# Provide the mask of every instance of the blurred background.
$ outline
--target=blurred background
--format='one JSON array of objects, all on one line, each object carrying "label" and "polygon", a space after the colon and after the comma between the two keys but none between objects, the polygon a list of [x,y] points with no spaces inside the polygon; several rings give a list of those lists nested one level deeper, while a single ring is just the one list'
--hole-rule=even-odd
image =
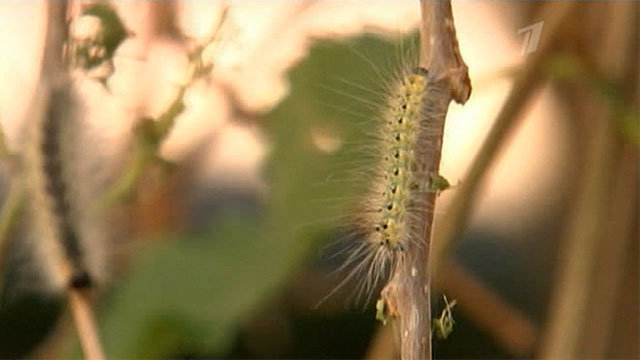
[{"label": "blurred background", "polygon": [[[110,238],[104,249],[109,275],[94,301],[105,353],[111,358],[395,358],[393,325],[382,326],[375,318],[374,301],[356,301],[356,282],[348,282],[327,298],[346,275],[338,270],[346,258],[349,211],[366,188],[365,170],[376,161],[369,156],[385,86],[401,67],[416,66],[420,14],[418,1],[128,2],[96,3],[76,0],[67,4],[70,37],[66,48],[75,85],[84,103],[91,145],[79,150],[82,160],[105,175],[77,178],[109,200],[101,230]],[[433,243],[447,244],[434,275],[432,313],[436,318],[445,306],[442,295],[455,300],[453,333],[445,340],[434,339],[435,358],[551,358],[555,348],[570,349],[574,358],[638,358],[638,190],[640,7],[638,2],[495,2],[468,1],[452,3],[461,53],[468,66],[474,91],[466,105],[451,104],[445,131],[441,172],[453,186],[438,197]],[[0,301],[0,358],[80,357],[79,347],[64,297],[46,290],[21,243],[30,218],[23,213],[11,218],[11,185],[21,181],[7,156],[3,156],[1,187],[5,204],[0,215],[2,290]],[[24,133],[42,62],[48,2],[0,2],[0,121],[4,135],[3,154],[19,154],[26,145]],[[521,109],[505,120],[498,115],[513,106]],[[465,219],[451,215],[461,203]],[[469,183],[476,185],[470,195],[461,191]],[[537,41],[554,43],[546,48],[534,46]],[[538,67],[531,66],[536,56],[543,59]]]}]

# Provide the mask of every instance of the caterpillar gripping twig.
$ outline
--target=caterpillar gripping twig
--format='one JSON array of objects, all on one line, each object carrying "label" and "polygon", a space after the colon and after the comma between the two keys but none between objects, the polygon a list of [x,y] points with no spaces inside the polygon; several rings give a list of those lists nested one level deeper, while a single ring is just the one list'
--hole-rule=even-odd
[{"label": "caterpillar gripping twig", "polygon": [[382,142],[383,157],[380,167],[382,178],[374,189],[378,191],[381,196],[378,201],[378,220],[375,226],[374,241],[392,251],[402,251],[403,246],[411,235],[407,230],[410,220],[406,213],[416,206],[412,202],[411,193],[419,188],[416,172],[419,161],[415,147],[422,128],[419,122],[421,116],[423,99],[427,91],[427,84],[426,71],[418,71],[404,75],[393,89],[383,117],[386,122],[383,126],[383,131],[389,138]]},{"label": "caterpillar gripping twig", "polygon": [[392,278],[403,262],[411,255],[406,252],[424,248],[424,220],[428,211],[432,211],[426,199],[434,193],[432,183],[435,175],[428,165],[428,159],[432,159],[435,146],[440,140],[439,135],[441,130],[433,119],[440,117],[445,110],[436,106],[428,98],[441,95],[445,88],[432,78],[426,69],[413,67],[399,72],[386,88],[386,98],[380,108],[374,155],[378,160],[373,170],[368,192],[354,213],[354,225],[363,236],[356,237],[358,242],[343,269],[352,264],[352,271],[339,286],[351,278],[360,278],[359,296],[366,295],[367,301],[371,298],[374,290],[381,279]]}]

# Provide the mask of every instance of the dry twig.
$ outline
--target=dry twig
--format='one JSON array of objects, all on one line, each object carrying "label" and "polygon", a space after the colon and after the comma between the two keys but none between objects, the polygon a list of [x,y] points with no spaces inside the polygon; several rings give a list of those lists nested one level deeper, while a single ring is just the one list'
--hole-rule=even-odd
[{"label": "dry twig", "polygon": [[101,360],[106,359],[104,355],[97,331],[97,328],[90,305],[89,294],[76,289],[70,288],[68,294],[69,305],[75,325],[86,360]]},{"label": "dry twig", "polygon": [[[431,155],[427,161],[425,172],[432,174],[438,174],[441,153],[442,137],[447,110],[451,99],[463,104],[468,99],[471,89],[466,66],[460,55],[449,1],[420,2],[422,11],[421,48],[420,65],[429,71],[429,92],[425,105],[431,114],[432,130],[438,134],[433,142],[424,145],[431,147],[426,151]],[[430,284],[428,270],[429,251],[433,219],[433,211],[425,211],[423,219],[424,234],[422,243],[410,243],[406,250],[405,258],[396,269],[392,278],[383,291],[382,295],[389,307],[391,314],[399,318],[400,344],[400,354],[402,359],[431,359],[431,349]],[[433,209],[437,193],[430,193],[426,199],[427,209]]]},{"label": "dry twig", "polygon": [[[440,291],[449,295],[457,300],[460,305],[460,311],[473,322],[486,331],[512,355],[520,357],[533,353],[538,337],[538,330],[524,313],[507,302],[497,293],[483,284],[465,269],[457,264],[447,262],[446,266],[439,271],[434,278],[434,287]],[[367,359],[381,359],[394,358],[396,351],[393,341],[393,335],[389,327],[381,326],[377,332],[367,355]]]},{"label": "dry twig", "polygon": [[[634,225],[631,217],[638,205],[631,199],[637,186],[634,171],[626,173],[633,165],[625,169],[622,161],[617,161],[623,155],[615,125],[620,115],[614,106],[609,105],[594,90],[581,93],[581,98],[588,105],[589,135],[586,151],[587,155],[585,165],[577,177],[579,193],[575,200],[560,252],[558,268],[547,326],[540,353],[543,359],[603,357],[610,326],[607,317],[613,313],[617,284],[622,274],[620,267],[624,259],[624,252]],[[593,45],[593,54],[597,59],[596,67],[606,79],[622,81],[625,77],[625,66],[626,56],[611,56],[614,50],[620,49],[619,38],[607,37],[600,41],[589,39]],[[594,24],[600,23],[603,15],[615,10],[617,5],[597,4]],[[626,32],[626,28],[621,28],[619,22],[612,22],[614,28],[606,27],[612,32]],[[635,94],[614,93],[620,99],[631,98]],[[636,163],[638,158],[628,154],[627,162]],[[623,15],[627,5],[622,3]],[[626,55],[636,57],[638,53]],[[617,179],[616,170],[620,173]]]}]

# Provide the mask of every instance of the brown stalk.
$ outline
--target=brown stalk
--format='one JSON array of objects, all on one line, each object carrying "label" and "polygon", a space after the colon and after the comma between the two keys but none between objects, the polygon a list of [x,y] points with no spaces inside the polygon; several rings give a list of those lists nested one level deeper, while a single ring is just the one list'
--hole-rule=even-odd
[{"label": "brown stalk", "polygon": [[593,275],[593,268],[596,260],[598,240],[602,238],[606,221],[606,211],[609,201],[608,186],[611,180],[611,167],[615,154],[614,133],[613,122],[607,118],[595,119],[593,132],[587,159],[587,165],[579,178],[581,191],[575,205],[574,212],[567,229],[566,240],[561,251],[559,272],[556,280],[554,296],[551,306],[550,318],[542,348],[542,359],[578,358],[579,344],[582,329],[586,324],[587,296],[590,290],[590,280]]},{"label": "brown stalk", "polygon": [[[550,309],[540,353],[542,359],[573,358],[601,358],[606,356],[607,342],[611,341],[612,318],[616,307],[615,301],[623,274],[624,255],[629,246],[637,213],[637,149],[624,151],[615,125],[621,115],[594,90],[581,92],[581,100],[588,105],[589,137],[586,149],[587,158],[581,173],[576,177],[579,192],[572,209],[571,218],[565,230]],[[628,79],[625,69],[625,61],[631,62],[638,54],[624,54],[625,45],[633,46],[629,36],[620,44],[620,38],[609,36],[598,41],[591,41],[591,54],[596,60],[599,75],[610,81],[624,81]],[[606,28],[608,33],[624,34],[628,32],[624,19],[633,22],[632,18],[627,17],[632,7],[626,4],[603,4],[595,8],[591,24],[597,24],[608,15],[618,14],[617,21],[611,21]],[[636,93],[632,91],[626,92],[614,93],[617,98],[629,103]]]},{"label": "brown stalk", "polygon": [[[517,357],[525,356],[532,353],[538,337],[538,330],[522,311],[514,307],[493,290],[487,287],[460,265],[449,262],[433,279],[435,288],[455,299],[460,306],[455,308],[462,313],[481,328],[485,330],[511,354]],[[395,357],[396,350],[393,335],[390,327],[381,326],[374,337],[366,358],[371,360],[378,359],[390,359]]]},{"label": "brown stalk", "polygon": [[608,357],[607,348],[616,333],[613,320],[623,284],[626,263],[625,259],[633,248],[634,235],[633,228],[638,218],[638,151],[632,145],[628,145],[621,153],[617,171],[616,171],[612,197],[609,213],[612,214],[606,227],[606,241],[602,241],[598,246],[599,258],[593,279],[593,287],[590,298],[591,302],[588,312],[592,318],[584,329],[582,357],[595,359]]},{"label": "brown stalk", "polygon": [[105,359],[104,353],[100,342],[98,333],[89,298],[89,293],[76,289],[70,288],[68,291],[68,299],[70,308],[76,329],[84,355],[85,359],[90,360],[101,360]]},{"label": "brown stalk", "polygon": [[[421,43],[421,54],[420,65],[429,71],[429,92],[424,107],[429,109],[428,120],[433,131],[437,133],[436,140],[424,145],[429,155],[425,168],[427,173],[438,174],[441,154],[442,138],[447,110],[451,99],[463,104],[468,99],[471,89],[466,66],[460,55],[454,28],[450,2],[446,1],[428,2],[420,2],[422,14]],[[422,243],[410,243],[407,247],[404,258],[395,270],[393,276],[383,291],[382,296],[389,308],[391,315],[397,317],[399,324],[400,354],[402,359],[431,359],[430,284],[428,270],[429,251],[433,220],[433,210],[425,211],[423,219],[424,234]],[[433,209],[437,195],[434,191],[426,197],[427,209]]]}]

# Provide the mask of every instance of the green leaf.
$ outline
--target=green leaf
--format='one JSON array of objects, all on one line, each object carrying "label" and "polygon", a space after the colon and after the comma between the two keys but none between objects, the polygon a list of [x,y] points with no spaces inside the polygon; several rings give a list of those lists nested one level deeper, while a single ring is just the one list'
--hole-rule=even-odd
[{"label": "green leaf", "polygon": [[269,241],[260,225],[240,217],[228,217],[215,226],[210,235],[199,238],[185,238],[166,242],[150,249],[135,265],[133,271],[108,302],[102,329],[106,350],[109,357],[122,358],[154,358],[170,356],[183,349],[215,353],[226,348],[236,329],[249,314],[259,306],[260,300],[277,286],[280,280],[291,271],[291,262],[281,256],[284,252],[283,244]]},{"label": "green leaf", "polygon": [[[326,240],[325,234],[334,232],[367,185],[369,178],[364,172],[349,173],[356,167],[351,160],[364,158],[360,165],[370,167],[373,158],[367,149],[373,137],[364,136],[377,128],[376,109],[366,104],[381,100],[374,92],[386,86],[377,73],[391,61],[396,48],[387,42],[369,36],[346,45],[334,42],[319,42],[306,60],[291,72],[291,95],[264,119],[264,129],[272,145],[265,172],[269,188],[264,217],[258,218],[228,214],[211,225],[211,233],[198,237],[183,236],[149,248],[141,258],[136,260],[130,273],[114,290],[102,309],[101,326],[107,356],[111,358],[150,358],[173,357],[186,353],[213,356],[224,354],[239,329],[269,298],[277,295],[279,289],[305,262],[318,256],[317,248]],[[374,93],[348,85],[339,79],[346,79]],[[322,136],[333,141],[333,146],[322,146]],[[359,102],[339,91],[359,97]]]},{"label": "green leaf", "polygon": [[432,174],[430,178],[429,191],[432,192],[440,192],[449,189],[451,186],[448,180],[443,176],[439,174]]}]

